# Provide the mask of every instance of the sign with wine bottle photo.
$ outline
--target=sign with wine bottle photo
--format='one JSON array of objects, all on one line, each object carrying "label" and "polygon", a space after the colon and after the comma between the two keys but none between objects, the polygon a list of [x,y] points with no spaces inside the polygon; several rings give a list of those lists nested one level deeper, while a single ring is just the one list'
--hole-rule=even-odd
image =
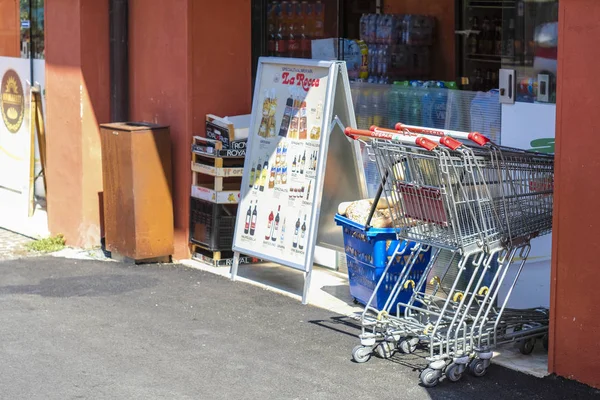
[{"label": "sign with wine bottle photo", "polygon": [[[349,86],[344,62],[273,58],[261,58],[258,67],[242,185],[234,237],[233,250],[237,253],[243,253],[306,272],[304,302],[310,279],[317,229],[335,94],[337,84]],[[232,279],[236,277],[238,264],[234,262],[232,269]],[[338,99],[352,108],[351,99]]]}]

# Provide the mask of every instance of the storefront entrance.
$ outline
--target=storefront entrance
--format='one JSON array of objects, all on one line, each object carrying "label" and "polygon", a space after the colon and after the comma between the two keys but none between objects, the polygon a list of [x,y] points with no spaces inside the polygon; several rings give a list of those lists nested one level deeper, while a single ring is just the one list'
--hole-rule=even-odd
[{"label": "storefront entrance", "polygon": [[[254,10],[254,36],[262,37],[262,43],[254,45],[254,62],[261,56],[346,60],[348,68],[358,129],[367,129],[373,125],[393,129],[398,122],[432,128],[481,133],[501,145],[554,154],[558,25],[558,0],[447,0],[429,1],[389,0],[351,0],[347,1],[313,0],[280,0],[264,2]],[[501,286],[500,299],[512,290],[508,307],[517,308],[550,307],[551,235],[532,240],[532,248],[527,265],[514,288]],[[374,196],[380,181],[376,166],[364,153],[363,158],[370,198]],[[317,248],[314,261],[331,268],[343,269],[343,262],[332,252]],[[544,354],[539,360],[544,370],[548,362]],[[516,267],[507,274],[515,277]]]},{"label": "storefront entrance", "polygon": [[0,12],[0,65],[2,122],[0,124],[0,205],[0,227],[34,237],[42,237],[48,235],[48,227],[46,209],[46,196],[39,153],[39,147],[34,126],[35,110],[32,106],[32,88],[40,94],[42,111],[45,103],[44,18],[44,0],[22,0],[19,2],[3,3]]}]

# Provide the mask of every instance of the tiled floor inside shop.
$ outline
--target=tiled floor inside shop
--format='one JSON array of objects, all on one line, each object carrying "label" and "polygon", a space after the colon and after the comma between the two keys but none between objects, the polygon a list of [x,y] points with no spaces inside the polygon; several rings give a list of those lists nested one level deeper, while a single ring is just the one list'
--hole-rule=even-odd
[{"label": "tiled floor inside shop", "polygon": [[[354,304],[349,292],[348,279],[346,274],[316,266],[313,270],[311,286],[308,300],[310,304],[347,317],[356,320],[360,317],[363,308]],[[238,273],[238,279],[241,283],[249,283],[301,300],[304,278],[304,273],[282,266],[268,263],[255,265],[240,265]],[[547,354],[539,340],[534,351],[531,355],[522,355],[515,344],[511,344],[503,346],[495,352],[493,362],[503,366],[539,377],[547,376]],[[229,278],[230,274],[229,267],[215,267],[193,260],[185,260],[183,264]],[[357,335],[361,332],[357,328]],[[347,349],[349,355],[351,349]]]}]

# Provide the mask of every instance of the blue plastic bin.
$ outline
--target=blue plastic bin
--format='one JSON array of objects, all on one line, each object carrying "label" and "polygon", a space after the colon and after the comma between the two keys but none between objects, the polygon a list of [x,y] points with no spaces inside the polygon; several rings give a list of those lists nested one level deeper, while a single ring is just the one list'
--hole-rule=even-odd
[{"label": "blue plastic bin", "polygon": [[[392,256],[399,242],[396,238],[395,230],[391,228],[372,228],[365,230],[364,226],[336,213],[335,219],[337,226],[342,226],[349,278],[350,294],[359,302],[366,305],[370,298],[377,283],[381,277],[386,266],[388,258]],[[408,249],[403,256],[398,256],[391,266],[385,282],[381,285],[371,306],[381,310],[384,306],[387,299],[404,266],[411,253]],[[430,251],[421,253],[422,257],[417,260],[409,277],[416,283],[421,277],[430,259]],[[396,302],[407,302],[412,294],[412,287],[407,289],[403,288]],[[402,248],[406,245],[411,246],[415,244],[411,242],[403,242]],[[392,306],[394,312],[397,303]]]}]

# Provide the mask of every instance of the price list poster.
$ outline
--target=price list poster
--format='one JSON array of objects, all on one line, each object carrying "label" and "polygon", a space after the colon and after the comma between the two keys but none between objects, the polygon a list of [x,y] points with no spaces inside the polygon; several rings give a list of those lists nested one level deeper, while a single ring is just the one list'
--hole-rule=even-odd
[{"label": "price list poster", "polygon": [[[333,99],[340,63],[306,60],[261,58],[257,74],[250,130],[233,246],[237,258],[240,252],[310,273],[316,237],[318,216],[332,115]],[[237,274],[237,264],[234,259],[232,278]]]}]

